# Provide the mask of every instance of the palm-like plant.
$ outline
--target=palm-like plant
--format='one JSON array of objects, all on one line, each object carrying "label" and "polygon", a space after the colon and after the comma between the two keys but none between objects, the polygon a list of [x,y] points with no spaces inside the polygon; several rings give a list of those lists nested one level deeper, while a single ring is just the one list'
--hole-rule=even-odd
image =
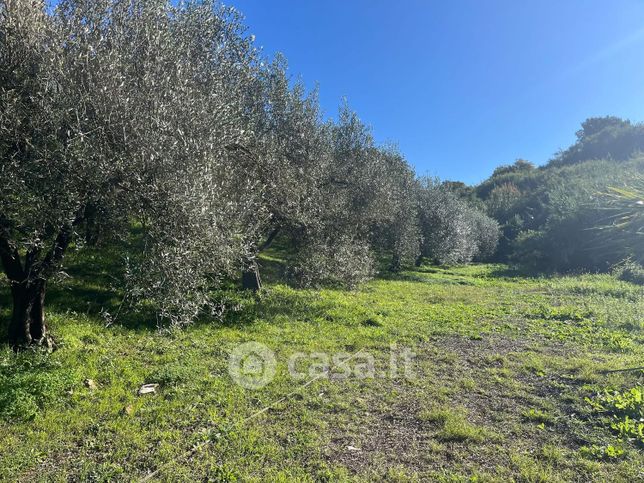
[{"label": "palm-like plant", "polygon": [[609,187],[602,197],[606,203],[605,208],[609,213],[598,228],[604,232],[607,242],[618,243],[630,252],[629,255],[641,263],[644,259],[644,175],[635,175],[629,185],[624,187]]},{"label": "palm-like plant", "polygon": [[613,227],[630,233],[644,235],[644,176],[639,175],[634,178],[631,186],[624,188],[610,187],[606,196],[608,197],[610,206],[619,212],[613,218]]}]

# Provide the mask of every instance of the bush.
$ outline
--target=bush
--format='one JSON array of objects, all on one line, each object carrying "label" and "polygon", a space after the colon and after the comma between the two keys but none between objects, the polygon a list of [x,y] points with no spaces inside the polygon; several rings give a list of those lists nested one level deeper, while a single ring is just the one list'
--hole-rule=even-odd
[{"label": "bush", "polygon": [[628,260],[616,267],[614,273],[618,279],[639,285],[644,285],[644,267],[638,263]]},{"label": "bush", "polygon": [[543,271],[560,271],[579,270],[606,271],[613,265],[626,258],[631,258],[640,264],[644,259],[642,237],[644,230],[642,223],[641,189],[633,182],[644,169],[644,159],[638,158],[618,165],[611,160],[589,161],[576,165],[537,171],[532,174],[539,183],[539,188],[531,191],[522,191],[522,201],[516,203],[510,211],[516,219],[504,217],[498,219],[503,226],[504,238],[500,252],[508,260]]},{"label": "bush", "polygon": [[544,265],[543,261],[545,257],[543,249],[545,245],[545,236],[544,232],[533,230],[520,231],[515,240],[510,241],[510,252],[509,261],[520,265],[527,269],[534,270],[540,268]]}]

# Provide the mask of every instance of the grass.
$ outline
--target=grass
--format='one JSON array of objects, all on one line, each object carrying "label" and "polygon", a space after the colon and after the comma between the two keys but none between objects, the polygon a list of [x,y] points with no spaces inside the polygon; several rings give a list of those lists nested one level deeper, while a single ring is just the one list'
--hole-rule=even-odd
[{"label": "grass", "polygon": [[[415,481],[508,480],[531,481],[610,480],[635,481],[643,477],[644,447],[620,421],[642,409],[637,395],[644,382],[644,371],[610,373],[605,371],[640,366],[644,360],[644,292],[642,287],[603,274],[529,279],[495,264],[445,269],[430,267],[378,279],[354,291],[296,289],[279,282],[280,252],[272,252],[264,259],[266,291],[258,297],[231,292],[225,294],[229,310],[223,320],[203,320],[182,331],[159,332],[150,314],[132,314],[107,327],[100,309],[116,312],[121,296],[112,271],[118,263],[117,254],[88,253],[71,257],[70,278],[54,284],[48,297],[49,322],[60,348],[53,353],[13,353],[7,346],[0,350],[0,480],[37,481],[98,480],[138,480],[156,470],[155,479],[166,481],[199,480],[222,481]],[[275,353],[276,377],[261,389],[251,390],[235,384],[228,371],[229,356],[241,342],[260,342]],[[0,318],[9,316],[7,286],[0,284]],[[160,384],[156,394],[137,396],[137,389],[144,383]],[[326,367],[333,376],[303,385]],[[290,376],[288,362],[295,360],[302,380]],[[404,347],[414,353],[405,378]]]},{"label": "grass", "polygon": [[472,424],[468,422],[469,416],[466,409],[462,408],[443,408],[445,407],[424,412],[419,413],[420,420],[432,422],[438,425],[439,430],[436,434],[436,438],[440,441],[447,442],[452,441],[457,442],[468,441],[480,442],[486,440],[493,440],[494,434],[481,427]]}]

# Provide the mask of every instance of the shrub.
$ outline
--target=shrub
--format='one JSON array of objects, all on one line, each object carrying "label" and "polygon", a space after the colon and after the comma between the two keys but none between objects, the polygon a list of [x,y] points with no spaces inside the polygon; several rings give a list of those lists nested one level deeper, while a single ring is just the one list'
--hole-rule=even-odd
[{"label": "shrub", "polygon": [[509,219],[499,218],[504,230],[504,246],[502,252],[509,260],[541,270],[581,270],[606,271],[614,264],[628,257],[641,264],[643,256],[641,238],[643,234],[641,192],[637,185],[638,175],[644,168],[644,160],[634,159],[619,166],[611,161],[588,161],[582,164],[537,171],[533,174],[539,183],[539,188],[523,194],[524,199],[513,208],[522,221],[511,228]]},{"label": "shrub", "polygon": [[616,275],[618,279],[629,282],[639,285],[644,285],[644,267],[638,263],[628,260],[621,264],[614,270],[614,274]]}]

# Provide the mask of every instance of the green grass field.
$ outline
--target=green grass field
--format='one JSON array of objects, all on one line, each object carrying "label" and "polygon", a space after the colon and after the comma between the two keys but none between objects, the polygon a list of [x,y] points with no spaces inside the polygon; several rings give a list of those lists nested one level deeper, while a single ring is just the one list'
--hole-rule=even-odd
[{"label": "green grass field", "polygon": [[[644,371],[605,372],[644,365],[644,288],[605,275],[541,278],[524,278],[497,264],[447,269],[427,268],[375,280],[356,291],[295,289],[278,282],[279,252],[264,258],[266,289],[260,296],[225,293],[227,310],[223,320],[204,320],[181,331],[158,331],[153,316],[132,314],[108,326],[100,314],[101,306],[116,311],[121,295],[111,287],[110,260],[91,253],[71,259],[70,277],[50,288],[48,319],[60,348],[51,354],[0,349],[0,480],[37,481],[115,480],[210,481],[371,481],[468,480],[567,481],[644,480],[644,403]],[[229,355],[242,342],[259,341],[276,354],[276,377],[262,389],[250,390],[237,385],[228,373]],[[359,353],[356,359],[330,367],[331,377],[293,379],[287,367],[290,356],[302,352],[303,372],[317,354]],[[392,343],[394,355],[407,348],[416,353],[407,375],[391,372]],[[359,377],[360,362],[369,354],[374,359],[375,377]],[[1,282],[0,317],[9,317],[7,285]],[[156,394],[136,395],[144,383],[160,384]],[[347,367],[355,372],[348,378],[338,377]]]}]

